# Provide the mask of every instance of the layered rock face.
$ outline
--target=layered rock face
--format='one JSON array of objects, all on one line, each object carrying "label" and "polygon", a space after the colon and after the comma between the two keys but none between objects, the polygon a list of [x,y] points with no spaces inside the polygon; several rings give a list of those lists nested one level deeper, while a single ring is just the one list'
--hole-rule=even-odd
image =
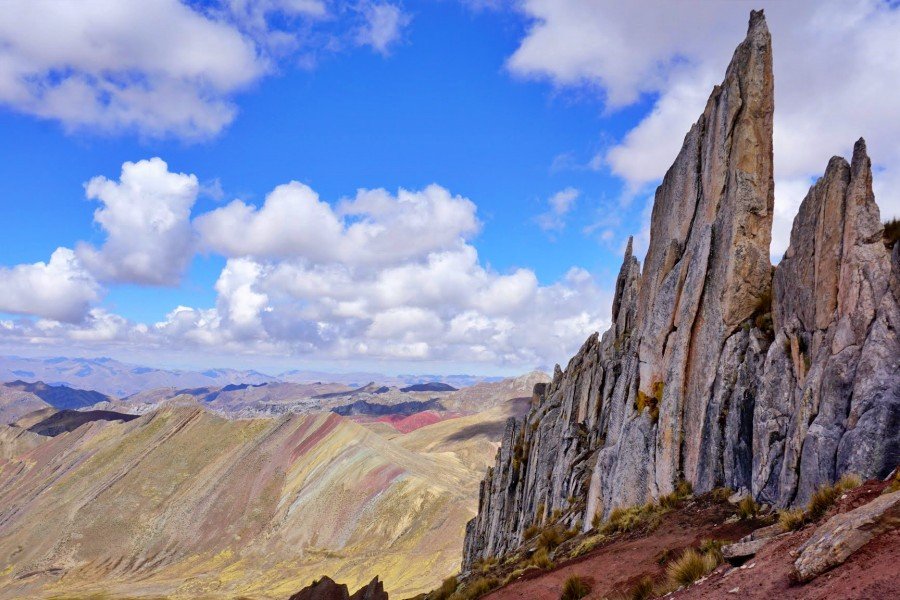
[{"label": "layered rock face", "polygon": [[872,190],[871,164],[863,139],[856,143],[851,164],[839,157],[832,158],[823,177],[809,191],[794,222],[789,248],[775,272],[773,314],[777,334],[767,355],[754,416],[753,491],[761,500],[781,506],[806,501],[818,486],[847,472],[884,475],[900,463],[900,309],[900,245],[895,245],[893,257],[882,241],[882,226]]},{"label": "layered rock face", "polygon": [[481,484],[479,516],[468,524],[463,568],[482,557],[502,554],[517,547],[527,526],[552,520],[588,529],[595,516],[605,517],[615,507],[642,503],[672,491],[680,479],[688,480],[699,493],[724,485],[781,506],[804,501],[815,487],[850,471],[866,476],[888,473],[900,460],[898,346],[898,250],[892,260],[881,239],[881,223],[871,190],[871,168],[863,143],[857,145],[852,166],[837,157],[801,207],[785,259],[774,271],[769,260],[773,203],[772,117],[774,112],[771,40],[762,11],[752,13],[747,38],[737,47],[722,84],[714,88],[703,113],[685,137],[681,150],[656,193],[649,246],[642,270],[629,242],[616,285],[610,329],[601,337],[594,333],[548,386],[536,386],[530,414],[523,422],[510,420],[495,464]]}]

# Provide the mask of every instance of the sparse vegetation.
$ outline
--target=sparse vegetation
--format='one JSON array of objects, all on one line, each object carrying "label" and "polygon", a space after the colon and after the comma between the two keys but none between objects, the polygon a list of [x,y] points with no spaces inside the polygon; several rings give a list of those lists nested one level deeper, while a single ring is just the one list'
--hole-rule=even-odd
[{"label": "sparse vegetation", "polygon": [[662,399],[664,388],[664,383],[660,381],[652,384],[651,391],[649,395],[639,389],[637,395],[635,402],[635,408],[639,413],[647,409],[652,422],[655,423],[658,421],[659,413],[659,406]]},{"label": "sparse vegetation", "polygon": [[591,588],[587,581],[576,575],[572,575],[565,581],[560,599],[561,600],[579,600],[590,593]]},{"label": "sparse vegetation", "polygon": [[707,574],[717,567],[719,562],[714,554],[710,553],[703,554],[689,547],[680,557],[669,564],[666,571],[670,584],[676,587],[689,585]]},{"label": "sparse vegetation", "polygon": [[824,485],[817,489],[809,501],[805,510],[788,510],[779,512],[779,523],[784,531],[799,530],[805,523],[817,521],[822,518],[842,494],[855,488],[862,484],[860,477],[854,474],[845,474],[839,481],[832,485]]},{"label": "sparse vegetation", "polygon": [[538,524],[534,523],[526,528],[523,534],[523,539],[526,540],[531,539],[541,533],[542,529]]},{"label": "sparse vegetation", "polygon": [[705,555],[711,554],[716,558],[717,564],[721,563],[723,559],[722,551],[722,547],[728,543],[722,540],[708,539],[702,541],[698,550]]},{"label": "sparse vegetation", "polygon": [[748,495],[741,499],[738,504],[738,515],[741,520],[748,520],[756,518],[760,512],[760,508],[751,495]]},{"label": "sparse vegetation", "polygon": [[652,598],[656,595],[656,587],[653,580],[649,577],[645,576],[638,582],[634,586],[629,592],[628,597],[631,600],[648,600]]},{"label": "sparse vegetation", "polygon": [[727,502],[734,492],[730,488],[724,487],[716,487],[711,492],[712,497],[717,501],[722,502]]},{"label": "sparse vegetation", "polygon": [[596,534],[582,540],[572,553],[573,557],[581,556],[588,553],[594,549],[607,539],[605,535],[601,534]]},{"label": "sparse vegetation", "polygon": [[550,558],[549,553],[546,548],[539,548],[533,555],[531,559],[531,564],[539,568],[546,570],[553,568],[554,564]]},{"label": "sparse vegetation", "polygon": [[483,578],[485,577],[474,580],[462,589],[456,592],[450,597],[450,600],[474,600],[482,596],[499,587],[499,581],[495,578]]},{"label": "sparse vegetation", "polygon": [[543,548],[548,550],[552,550],[559,546],[566,538],[564,533],[557,527],[550,527],[543,530],[538,537],[537,545],[539,549]]},{"label": "sparse vegetation", "polygon": [[430,593],[427,597],[428,600],[447,600],[452,596],[458,587],[458,583],[456,577],[449,577],[444,580],[438,589]]},{"label": "sparse vegetation", "polygon": [[484,574],[488,573],[498,564],[498,559],[494,556],[490,556],[479,561],[475,563],[474,568]]},{"label": "sparse vegetation", "polygon": [[806,522],[806,516],[804,511],[800,509],[796,509],[794,510],[787,510],[779,512],[779,524],[783,531],[795,531],[800,529]]}]

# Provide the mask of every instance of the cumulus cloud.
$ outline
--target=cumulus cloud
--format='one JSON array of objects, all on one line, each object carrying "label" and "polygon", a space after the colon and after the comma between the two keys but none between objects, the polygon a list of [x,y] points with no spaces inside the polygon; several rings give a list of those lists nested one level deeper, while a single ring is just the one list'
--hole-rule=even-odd
[{"label": "cumulus cloud", "polygon": [[[201,351],[308,356],[316,359],[475,362],[526,368],[561,360],[576,350],[588,333],[606,326],[609,298],[588,272],[574,267],[558,282],[543,286],[529,268],[498,272],[483,263],[471,241],[480,229],[475,203],[434,184],[420,190],[358,190],[355,195],[331,204],[306,185],[294,182],[276,187],[259,208],[237,201],[188,220],[199,186],[194,175],[171,173],[161,159],[124,163],[119,182],[97,177],[87,184],[87,194],[103,203],[94,218],[108,234],[100,249],[79,243],[77,253],[61,247],[48,264],[22,265],[0,271],[0,285],[12,291],[0,303],[0,310],[40,317],[0,323],[0,339],[21,343],[157,349],[194,349]],[[193,250],[192,227],[203,248],[228,258],[215,284],[216,302],[208,307],[177,306],[157,323],[134,323],[97,305],[101,289],[96,281],[162,284],[178,281]],[[565,214],[578,194],[563,190],[549,201],[553,210]]]},{"label": "cumulus cloud", "polygon": [[355,197],[340,203],[336,210],[309,187],[296,181],[278,187],[267,196],[263,205],[258,208],[238,200],[196,218],[195,225],[204,247],[229,257],[251,256],[262,257],[300,257],[319,262],[346,262],[366,264],[384,264],[459,245],[463,239],[476,233],[479,227],[474,203],[434,184],[416,192],[401,189],[395,197],[383,189],[358,191]]},{"label": "cumulus cloud", "polygon": [[73,252],[67,248],[58,248],[47,263],[40,262],[15,266],[11,268],[0,268],[0,312],[33,315],[63,322],[74,323],[81,322],[89,312],[92,303],[99,299],[100,289],[96,281],[84,269]]},{"label": "cumulus cloud", "polygon": [[900,128],[895,99],[896,83],[900,78],[900,46],[896,42],[900,24],[900,10],[891,4],[874,0],[807,2],[657,2],[653,6],[582,0],[567,2],[527,0],[520,7],[532,22],[518,49],[509,58],[508,67],[516,75],[549,79],[559,87],[586,86],[602,92],[611,111],[648,96],[656,98],[646,118],[598,158],[626,183],[626,195],[635,195],[660,179],[680,148],[682,136],[701,112],[712,85],[720,81],[734,46],[743,37],[750,8],[765,7],[775,46],[776,107],[775,122],[776,204],[772,254],[779,259],[787,244],[791,221],[811,181],[822,173],[831,155],[848,156],[857,137],[864,136],[876,167],[876,194],[884,218],[900,214]]},{"label": "cumulus cloud", "polygon": [[568,187],[552,195],[548,200],[548,210],[536,217],[536,221],[539,227],[545,231],[553,231],[558,232],[563,230],[566,224],[565,219],[566,215],[571,211],[580,195],[580,191],[572,187]]},{"label": "cumulus cloud", "polygon": [[363,2],[360,9],[365,21],[357,30],[356,43],[363,46],[369,46],[375,51],[383,55],[389,54],[392,46],[400,40],[404,29],[409,23],[411,19],[399,6],[386,2]]},{"label": "cumulus cloud", "polygon": [[76,251],[79,259],[97,278],[106,281],[159,285],[176,285],[193,255],[193,242],[190,221],[190,212],[200,190],[196,176],[169,172],[167,164],[158,158],[123,164],[119,181],[112,181],[102,176],[91,179],[86,186],[86,196],[103,204],[94,212],[94,219],[107,235],[105,243],[98,249],[88,244],[78,244]]},{"label": "cumulus cloud", "polygon": [[152,138],[174,136],[191,140],[212,138],[236,118],[238,95],[294,59],[293,64],[313,64],[315,53],[355,42],[387,55],[410,20],[396,5],[383,2],[365,2],[360,9],[364,24],[358,28],[355,18],[340,19],[341,13],[331,15],[326,0],[217,0],[201,3],[184,0],[92,0],[88,2],[60,2],[52,0],[6,0],[0,22],[0,105],[23,113],[60,122],[69,131],[100,133],[133,133]]},{"label": "cumulus cloud", "polygon": [[158,0],[151,2],[96,1],[83,3],[19,0],[4,2],[4,17],[0,22],[0,102],[22,112],[61,121],[70,129],[135,130],[143,134],[157,136],[172,133],[189,137],[205,137],[216,133],[234,118],[233,94],[259,78],[269,68],[251,41],[229,24],[209,18],[175,0]]}]

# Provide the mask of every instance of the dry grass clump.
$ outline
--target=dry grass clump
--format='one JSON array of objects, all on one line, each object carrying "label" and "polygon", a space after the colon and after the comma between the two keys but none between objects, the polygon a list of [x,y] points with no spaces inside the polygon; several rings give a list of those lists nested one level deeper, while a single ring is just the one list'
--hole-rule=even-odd
[{"label": "dry grass clump", "polygon": [[804,524],[816,521],[822,518],[835,503],[842,494],[858,487],[863,483],[858,475],[847,473],[833,485],[824,485],[817,489],[809,501],[805,509],[786,510],[779,513],[779,523],[784,531],[792,531],[800,529]]},{"label": "dry grass clump", "polygon": [[727,487],[716,487],[711,492],[713,499],[719,502],[727,502],[729,498],[733,495],[734,491]]},{"label": "dry grass clump", "polygon": [[664,390],[664,382],[656,382],[651,385],[651,392],[649,395],[642,391],[638,391],[634,407],[640,413],[647,409],[649,413],[652,423],[657,423],[659,415],[659,406],[661,402]]},{"label": "dry grass clump", "polygon": [[444,580],[439,588],[430,593],[425,597],[429,600],[447,600],[452,596],[458,587],[458,583],[456,577],[449,577]]},{"label": "dry grass clump", "polygon": [[561,595],[559,600],[579,600],[590,594],[591,588],[587,581],[576,575],[572,575],[565,581]]},{"label": "dry grass clump", "polygon": [[755,501],[751,495],[747,495],[738,502],[738,515],[741,520],[749,520],[757,517],[760,511],[760,506]]},{"label": "dry grass clump", "polygon": [[610,535],[615,533],[631,531],[641,526],[645,526],[651,530],[658,526],[662,516],[668,509],[651,503],[640,506],[625,508],[617,508],[612,511],[608,519],[600,528],[600,533]]},{"label": "dry grass clump", "polygon": [[783,531],[795,531],[800,529],[806,522],[806,517],[805,512],[801,509],[796,509],[794,510],[787,510],[779,512],[779,525]]},{"label": "dry grass clump", "polygon": [[650,577],[645,576],[631,588],[627,597],[630,600],[648,600],[657,595],[657,590],[654,582]]},{"label": "dry grass clump", "polygon": [[552,550],[559,546],[566,538],[564,533],[558,527],[550,527],[542,531],[538,537],[537,544],[539,549],[544,548],[548,550]]},{"label": "dry grass clump", "polygon": [[840,492],[837,488],[837,486],[823,485],[814,493],[809,502],[806,511],[807,519],[811,521],[816,521],[823,517],[826,513],[836,501]]},{"label": "dry grass clump", "polygon": [[550,558],[549,553],[546,548],[539,548],[533,555],[530,562],[533,565],[541,569],[548,570],[553,568],[554,564]]},{"label": "dry grass clump", "polygon": [[475,600],[499,587],[499,581],[495,578],[480,578],[467,585],[461,590],[454,593],[450,598],[453,600]]},{"label": "dry grass clump", "polygon": [[542,528],[537,524],[535,523],[528,526],[523,533],[523,540],[527,540],[533,538],[542,532]]},{"label": "dry grass clump", "polygon": [[594,549],[602,543],[607,537],[603,534],[596,534],[582,540],[572,553],[572,557],[577,557],[586,554]]},{"label": "dry grass clump", "polygon": [[475,562],[473,566],[475,570],[479,571],[483,574],[489,573],[498,563],[497,557],[491,556]]},{"label": "dry grass clump", "polygon": [[729,543],[723,540],[706,539],[701,542],[699,549],[699,551],[705,555],[712,554],[716,559],[718,565],[723,561],[722,548]]},{"label": "dry grass clump", "polygon": [[713,570],[718,566],[719,562],[713,553],[707,553],[703,554],[691,548],[689,548],[677,559],[670,563],[666,570],[669,581],[675,588],[689,585]]}]

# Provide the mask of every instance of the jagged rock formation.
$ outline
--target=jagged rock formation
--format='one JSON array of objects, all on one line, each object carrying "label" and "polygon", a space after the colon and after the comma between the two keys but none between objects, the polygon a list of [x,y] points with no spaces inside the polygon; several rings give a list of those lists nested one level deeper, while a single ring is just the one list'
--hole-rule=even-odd
[{"label": "jagged rock formation", "polygon": [[528,525],[554,520],[588,529],[593,518],[606,516],[616,506],[639,504],[672,491],[682,478],[702,493],[720,485],[750,492],[764,501],[786,506],[804,501],[817,486],[850,471],[866,476],[884,475],[900,462],[900,349],[897,338],[900,254],[895,248],[893,262],[881,239],[881,223],[871,190],[871,170],[864,143],[857,143],[852,166],[837,157],[801,207],[784,261],[774,271],[769,260],[773,203],[772,121],[774,108],[771,40],[762,11],[751,13],[748,36],[737,48],[721,85],[716,87],[656,193],[649,246],[642,271],[629,242],[616,284],[611,327],[602,337],[591,335],[563,372],[558,366],[549,386],[536,386],[532,409],[524,422],[509,421],[495,464],[481,484],[479,515],[467,527],[463,569],[482,557],[504,553],[518,546]]},{"label": "jagged rock formation", "polygon": [[388,600],[388,594],[384,591],[382,582],[376,576],[370,583],[351,595],[345,584],[338,584],[326,575],[290,597],[289,600]]}]

